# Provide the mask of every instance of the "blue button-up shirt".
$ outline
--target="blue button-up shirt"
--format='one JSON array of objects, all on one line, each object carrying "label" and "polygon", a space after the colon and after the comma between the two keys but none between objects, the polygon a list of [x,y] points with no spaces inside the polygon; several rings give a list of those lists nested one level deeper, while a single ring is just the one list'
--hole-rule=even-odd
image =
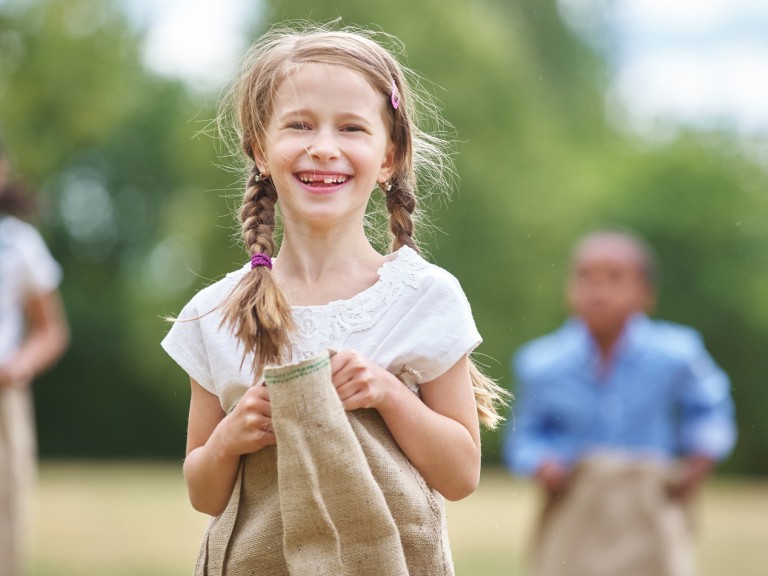
[{"label": "blue button-up shirt", "polygon": [[503,453],[507,464],[515,474],[532,475],[547,458],[571,465],[586,455],[601,451],[666,460],[682,455],[697,454],[720,460],[732,450],[736,436],[729,379],[708,354],[699,334],[693,329],[636,315],[628,321],[609,366],[601,371],[597,346],[584,323],[575,318],[568,321],[558,330],[524,345],[512,360],[517,384],[517,400],[507,426]]}]

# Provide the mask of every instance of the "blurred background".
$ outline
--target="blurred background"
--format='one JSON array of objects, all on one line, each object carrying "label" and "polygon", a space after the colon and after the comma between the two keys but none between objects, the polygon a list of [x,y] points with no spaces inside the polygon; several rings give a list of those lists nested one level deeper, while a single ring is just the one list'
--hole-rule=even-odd
[{"label": "blurred background", "polygon": [[[768,105],[768,2],[757,0],[391,0],[384,2],[281,0],[0,0],[0,129],[18,171],[40,194],[45,210],[37,223],[66,274],[62,290],[73,333],[72,347],[58,366],[35,384],[44,504],[53,508],[66,497],[57,487],[86,490],[81,505],[57,513],[68,519],[87,505],[88,483],[99,462],[109,462],[108,483],[101,488],[115,499],[153,471],[184,499],[179,464],[183,457],[189,389],[187,378],[158,346],[168,327],[162,316],[176,313],[196,291],[245,261],[233,217],[243,187],[240,175],[229,170],[213,125],[218,97],[249,41],[274,22],[293,18],[330,19],[383,29],[404,41],[408,64],[423,76],[456,131],[459,182],[450,202],[430,205],[428,216],[438,229],[424,238],[431,259],[460,278],[485,340],[479,350],[490,374],[512,389],[508,358],[520,344],[555,328],[563,321],[562,289],[570,247],[577,236],[596,226],[615,223],[635,228],[657,249],[663,275],[657,316],[699,328],[710,351],[732,378],[740,435],[735,453],[719,470],[728,494],[768,494],[760,488],[768,475],[768,385],[768,353]],[[485,466],[491,476],[499,463],[499,433],[484,437]],[[143,574],[186,573],[197,543],[187,543],[178,573],[148,566]],[[70,574],[54,557],[41,574]],[[501,494],[526,493],[500,477]],[[465,574],[497,574],[476,567]],[[511,548],[524,547],[524,530]]]}]

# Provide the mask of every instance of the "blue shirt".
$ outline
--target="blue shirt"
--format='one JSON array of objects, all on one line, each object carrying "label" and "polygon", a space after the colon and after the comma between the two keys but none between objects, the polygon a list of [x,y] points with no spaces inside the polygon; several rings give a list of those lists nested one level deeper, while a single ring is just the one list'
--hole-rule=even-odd
[{"label": "blue shirt", "polygon": [[586,326],[578,319],[570,319],[558,330],[524,345],[513,358],[513,370],[518,385],[516,405],[508,421],[504,443],[504,458],[511,471],[521,475],[532,475],[545,460],[554,459],[570,465],[589,454],[601,451],[666,460],[682,455],[697,454],[720,460],[732,451],[736,435],[729,379],[708,354],[699,334],[694,329],[637,315],[627,322],[609,367],[601,372],[598,348]]}]

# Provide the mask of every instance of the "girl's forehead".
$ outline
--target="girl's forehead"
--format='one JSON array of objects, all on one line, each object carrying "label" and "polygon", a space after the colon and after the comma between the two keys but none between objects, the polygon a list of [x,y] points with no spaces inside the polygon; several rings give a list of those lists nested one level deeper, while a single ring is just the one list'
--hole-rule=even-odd
[{"label": "girl's forehead", "polygon": [[341,65],[321,63],[305,63],[300,66],[294,66],[278,85],[274,88],[270,116],[278,116],[295,111],[311,111],[355,114],[366,117],[379,116],[384,120],[386,96],[372,86],[368,78],[361,72],[353,68]]},{"label": "girl's forehead", "polygon": [[329,83],[338,84],[351,81],[359,84],[362,79],[373,91],[375,88],[368,75],[353,67],[339,63],[319,62],[309,61],[289,64],[282,72],[273,89],[276,94],[286,89],[291,89],[296,86],[318,77],[325,79]]}]

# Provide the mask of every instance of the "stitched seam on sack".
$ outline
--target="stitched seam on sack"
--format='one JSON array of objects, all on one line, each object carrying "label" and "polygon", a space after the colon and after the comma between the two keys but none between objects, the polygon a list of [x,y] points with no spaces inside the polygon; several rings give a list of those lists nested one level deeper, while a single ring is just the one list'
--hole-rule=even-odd
[{"label": "stitched seam on sack", "polygon": [[302,366],[285,373],[273,375],[271,374],[265,374],[265,379],[267,383],[271,384],[285,382],[321,370],[329,364],[329,358],[324,358],[306,366]]}]

